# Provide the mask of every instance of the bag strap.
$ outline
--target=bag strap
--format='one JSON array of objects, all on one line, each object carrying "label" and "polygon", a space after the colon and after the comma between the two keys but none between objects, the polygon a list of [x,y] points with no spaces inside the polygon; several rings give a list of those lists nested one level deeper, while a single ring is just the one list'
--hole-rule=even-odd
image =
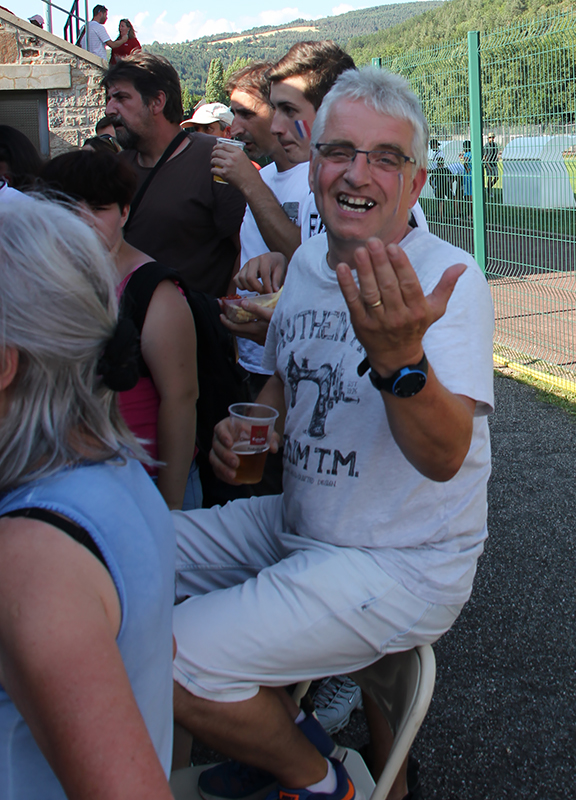
[{"label": "bag strap", "polygon": [[159,160],[150,171],[147,177],[136,194],[132,202],[129,216],[124,227],[124,233],[126,233],[135,214],[147,190],[153,179],[159,170],[175,151],[184,139],[188,137],[187,131],[180,131],[169,144],[162,155]]},{"label": "bag strap", "polygon": [[181,277],[178,272],[158,262],[147,262],[135,270],[130,277],[122,294],[121,307],[121,315],[132,320],[139,334],[141,334],[150,301],[159,283],[164,280],[169,279],[178,284],[186,294],[186,290]]}]

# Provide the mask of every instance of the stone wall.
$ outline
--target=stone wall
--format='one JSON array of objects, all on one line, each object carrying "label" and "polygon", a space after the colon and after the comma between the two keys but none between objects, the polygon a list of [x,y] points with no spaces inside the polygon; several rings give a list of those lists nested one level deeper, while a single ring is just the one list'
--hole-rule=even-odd
[{"label": "stone wall", "polygon": [[93,135],[96,122],[104,114],[105,96],[99,85],[107,65],[103,60],[60,38],[0,9],[0,91],[21,90],[47,90],[48,120],[51,157],[81,145],[85,139]]}]

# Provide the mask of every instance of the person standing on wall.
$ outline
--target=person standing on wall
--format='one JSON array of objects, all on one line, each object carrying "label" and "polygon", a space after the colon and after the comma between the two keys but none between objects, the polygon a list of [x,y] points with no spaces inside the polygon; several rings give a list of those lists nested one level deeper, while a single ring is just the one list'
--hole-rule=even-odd
[{"label": "person standing on wall", "polygon": [[128,33],[115,41],[112,41],[106,30],[105,25],[108,15],[108,11],[106,7],[100,4],[93,7],[93,18],[88,24],[88,42],[86,42],[86,25],[84,28],[78,40],[78,45],[84,49],[88,50],[95,55],[107,59],[106,46],[113,50],[119,48],[128,41]]},{"label": "person standing on wall", "polygon": [[[119,23],[119,33],[116,42],[124,41],[122,45],[112,50],[110,61],[110,65],[114,65],[121,59],[126,57],[135,50],[141,50],[141,45],[137,38],[133,25],[128,19],[121,19]],[[126,35],[129,38],[126,40]]]}]

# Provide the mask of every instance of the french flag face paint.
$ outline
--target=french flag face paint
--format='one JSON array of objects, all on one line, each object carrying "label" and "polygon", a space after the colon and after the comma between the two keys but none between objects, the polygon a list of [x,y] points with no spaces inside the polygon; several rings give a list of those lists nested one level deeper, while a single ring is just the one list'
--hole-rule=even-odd
[{"label": "french flag face paint", "polygon": [[305,120],[296,120],[294,124],[295,124],[296,131],[301,139],[311,139],[311,132],[310,128],[308,124]]}]

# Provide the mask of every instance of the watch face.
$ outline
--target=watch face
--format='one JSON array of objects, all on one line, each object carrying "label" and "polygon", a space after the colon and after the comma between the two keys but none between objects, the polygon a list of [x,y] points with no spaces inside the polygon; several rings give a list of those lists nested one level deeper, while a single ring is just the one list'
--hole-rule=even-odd
[{"label": "watch face", "polygon": [[405,374],[400,375],[395,382],[392,390],[393,394],[401,398],[405,398],[413,396],[422,390],[426,383],[427,377],[425,373],[419,370],[409,371],[407,370]]}]

